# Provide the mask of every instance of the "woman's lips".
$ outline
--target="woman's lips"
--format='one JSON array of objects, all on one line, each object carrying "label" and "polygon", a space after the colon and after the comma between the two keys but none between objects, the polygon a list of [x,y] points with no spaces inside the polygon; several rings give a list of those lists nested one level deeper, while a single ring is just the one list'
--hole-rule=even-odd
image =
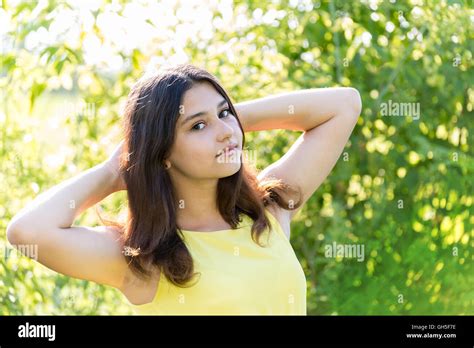
[{"label": "woman's lips", "polygon": [[221,156],[223,154],[231,154],[235,152],[238,148],[238,145],[236,144],[232,144],[227,147],[219,152],[216,156],[217,157]]},{"label": "woman's lips", "polygon": [[236,156],[240,150],[238,147],[235,147],[231,149],[227,149],[216,156],[218,158],[222,156],[223,155],[225,155],[225,157]]}]

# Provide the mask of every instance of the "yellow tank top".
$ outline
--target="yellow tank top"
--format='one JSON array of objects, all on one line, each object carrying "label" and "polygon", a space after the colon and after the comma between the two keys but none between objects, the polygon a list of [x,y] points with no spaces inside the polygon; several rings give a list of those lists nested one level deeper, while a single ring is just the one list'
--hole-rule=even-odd
[{"label": "yellow tank top", "polygon": [[156,294],[152,302],[141,305],[130,304],[135,313],[141,315],[306,315],[306,280],[304,272],[289,241],[275,217],[266,208],[265,210],[273,228],[270,234],[267,228],[260,238],[261,243],[266,247],[261,247],[252,240],[251,233],[252,219],[243,213],[239,228],[209,232],[182,230],[185,244],[193,258],[195,271],[200,273],[191,280],[192,287],[180,288],[170,282],[161,274]]}]

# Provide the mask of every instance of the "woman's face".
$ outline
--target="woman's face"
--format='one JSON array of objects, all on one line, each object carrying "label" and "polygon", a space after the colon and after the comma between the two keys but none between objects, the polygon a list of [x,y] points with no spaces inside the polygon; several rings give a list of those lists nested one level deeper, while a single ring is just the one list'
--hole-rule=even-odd
[{"label": "woman's face", "polygon": [[[196,179],[213,179],[225,177],[235,174],[240,169],[241,163],[242,133],[235,115],[231,113],[228,103],[221,94],[217,92],[209,82],[203,82],[195,85],[189,90],[185,92],[176,127],[176,137],[168,160],[171,164],[171,173],[175,172],[180,175]],[[230,154],[222,151],[231,144],[237,144],[237,148]]]}]

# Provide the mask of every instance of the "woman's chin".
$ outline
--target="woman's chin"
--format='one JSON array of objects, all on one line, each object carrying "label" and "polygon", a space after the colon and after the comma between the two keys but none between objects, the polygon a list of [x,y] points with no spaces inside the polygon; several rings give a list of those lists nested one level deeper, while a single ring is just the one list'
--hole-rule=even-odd
[{"label": "woman's chin", "polygon": [[216,171],[219,175],[219,177],[225,177],[230,176],[234,174],[240,170],[242,164],[239,158],[237,161],[225,161],[221,159],[220,162],[218,159],[216,166],[217,167]]}]

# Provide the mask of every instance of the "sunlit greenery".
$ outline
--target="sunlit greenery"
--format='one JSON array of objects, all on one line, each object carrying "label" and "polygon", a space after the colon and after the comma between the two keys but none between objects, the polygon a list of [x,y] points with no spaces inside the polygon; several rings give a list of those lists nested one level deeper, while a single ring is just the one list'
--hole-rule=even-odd
[{"label": "sunlit greenery", "polygon": [[[190,62],[204,67],[217,76],[235,102],[301,88],[352,86],[359,90],[364,104],[361,117],[335,169],[292,223],[292,244],[304,268],[308,283],[308,314],[474,314],[473,223],[473,192],[474,162],[472,141],[474,92],[472,85],[473,17],[467,2],[438,0],[366,1],[218,1],[193,8],[191,3],[145,1],[128,4],[124,1],[0,1],[0,85],[2,94],[0,108],[1,139],[0,146],[0,314],[131,314],[125,298],[116,290],[58,274],[33,261],[14,253],[4,237],[8,221],[40,192],[106,159],[119,138],[121,110],[130,88],[139,76],[164,64]],[[268,165],[285,153],[301,133],[281,130],[247,134],[249,148],[256,150],[259,169]],[[335,243],[364,245],[365,259],[325,257],[325,246]],[[122,191],[100,203],[108,217],[114,218],[127,202]],[[75,224],[94,225],[99,222],[92,208],[77,218]],[[408,106],[397,113],[391,106]]]}]

